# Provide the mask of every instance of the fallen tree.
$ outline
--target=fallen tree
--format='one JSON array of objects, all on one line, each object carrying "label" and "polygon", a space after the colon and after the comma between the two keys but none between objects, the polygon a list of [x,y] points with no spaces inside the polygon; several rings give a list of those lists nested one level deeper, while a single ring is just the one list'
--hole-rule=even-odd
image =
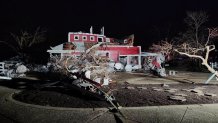
[{"label": "fallen tree", "polygon": [[108,71],[108,67],[109,67],[107,57],[106,59],[100,56],[96,53],[97,49],[103,45],[105,44],[103,43],[99,43],[94,45],[79,56],[79,57],[75,55],[66,56],[62,58],[56,56],[52,56],[51,59],[51,63],[53,66],[53,71],[61,73],[67,76],[67,77],[71,83],[67,83],[67,86],[71,86],[71,84],[72,84],[84,89],[93,93],[99,94],[100,96],[104,96],[107,101],[110,102],[113,107],[117,110],[119,110],[120,106],[119,105],[116,101],[115,98],[112,93],[113,89],[112,89],[107,86],[102,86],[105,85],[109,85],[110,73],[112,71]]},{"label": "fallen tree", "polygon": [[[180,55],[184,55],[190,58],[199,59],[201,60],[201,64],[205,66],[208,70],[210,72],[216,75],[216,77],[218,77],[218,73],[217,72],[214,68],[210,66],[208,62],[209,56],[211,51],[215,50],[215,45],[212,44],[211,39],[217,37],[218,35],[218,29],[216,28],[208,28],[208,33],[207,40],[202,42],[198,42],[196,43],[185,41],[181,44],[176,44],[170,43],[167,41],[163,41],[158,45],[157,46],[163,51],[161,52],[166,52],[173,51],[179,53]],[[171,51],[170,49],[171,47]]]},{"label": "fallen tree", "polygon": [[209,27],[208,32],[208,36],[206,41],[201,43],[197,42],[199,43],[196,45],[194,45],[188,42],[182,43],[182,44],[178,46],[174,46],[174,51],[182,55],[189,56],[187,57],[199,59],[203,62],[201,64],[205,66],[208,70],[209,71],[212,73],[216,74],[217,78],[218,76],[218,74],[215,69],[211,67],[208,63],[209,55],[211,51],[215,50],[215,45],[213,45],[211,44],[211,40],[209,39],[214,38],[218,36],[218,29],[216,28],[210,29]]}]

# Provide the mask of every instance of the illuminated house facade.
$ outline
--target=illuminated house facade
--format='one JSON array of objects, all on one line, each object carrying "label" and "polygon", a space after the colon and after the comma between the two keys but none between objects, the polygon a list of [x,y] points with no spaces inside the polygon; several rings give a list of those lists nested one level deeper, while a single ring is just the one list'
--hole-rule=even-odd
[{"label": "illuminated house facade", "polygon": [[59,45],[54,47],[50,47],[52,48],[46,52],[49,52],[51,56],[52,55],[57,54],[61,55],[61,57],[65,56],[74,55],[80,56],[81,53],[85,52],[85,50],[98,43],[104,42],[107,44],[98,48],[97,55],[110,57],[109,58],[109,59],[115,62],[120,62],[124,64],[124,65],[129,64],[139,65],[140,68],[141,66],[141,46],[133,46],[134,39],[134,35],[131,35],[121,40],[106,37],[104,34],[104,28],[101,29],[101,34],[93,34],[92,27],[90,29],[90,33],[76,32],[69,32],[68,35],[68,42]]}]

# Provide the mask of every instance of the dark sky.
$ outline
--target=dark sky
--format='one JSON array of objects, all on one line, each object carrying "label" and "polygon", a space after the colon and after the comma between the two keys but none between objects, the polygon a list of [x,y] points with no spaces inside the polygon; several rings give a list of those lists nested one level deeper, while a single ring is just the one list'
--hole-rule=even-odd
[{"label": "dark sky", "polygon": [[100,28],[104,26],[106,35],[111,37],[120,38],[131,34],[135,34],[136,44],[146,46],[156,40],[160,40],[166,37],[170,38],[184,29],[184,24],[183,20],[186,15],[186,11],[197,11],[201,10],[207,12],[210,18],[210,26],[218,25],[218,5],[215,1],[209,0],[150,0],[152,1],[144,0],[84,0],[71,0],[67,1],[61,0],[35,0],[37,1],[30,0],[26,1],[20,0],[1,0],[0,3],[0,40],[9,40],[10,32],[16,33],[23,29],[33,30],[39,26],[47,29],[48,33],[47,32],[48,39],[55,44],[67,41],[67,36],[68,32],[83,31],[88,32],[91,25],[93,26],[94,32],[99,33]]}]

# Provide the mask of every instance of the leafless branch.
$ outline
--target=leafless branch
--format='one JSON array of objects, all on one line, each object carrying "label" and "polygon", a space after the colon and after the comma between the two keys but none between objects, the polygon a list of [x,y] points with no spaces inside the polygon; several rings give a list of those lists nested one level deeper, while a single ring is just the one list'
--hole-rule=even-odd
[{"label": "leafless branch", "polygon": [[[174,51],[178,52],[179,54],[189,56],[187,57],[201,59],[202,61],[202,65],[206,66],[208,70],[212,73],[215,73],[215,71],[217,75],[215,76],[218,76],[217,72],[208,64],[209,53],[214,50],[215,50],[215,45],[208,45],[211,38],[217,37],[218,36],[217,29],[218,28],[214,28],[212,29],[208,29],[208,37],[206,42],[205,40],[205,44],[200,46],[201,47],[194,46],[196,45],[191,45],[187,42],[184,43],[178,46],[174,47]],[[205,56],[203,55],[204,53],[205,55]]]}]

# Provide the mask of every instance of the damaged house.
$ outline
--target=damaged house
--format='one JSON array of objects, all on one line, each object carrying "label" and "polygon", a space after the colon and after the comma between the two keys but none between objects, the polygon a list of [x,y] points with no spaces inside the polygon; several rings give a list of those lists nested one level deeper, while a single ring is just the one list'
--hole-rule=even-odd
[{"label": "damaged house", "polygon": [[104,26],[101,30],[101,34],[94,34],[93,31],[92,26],[89,33],[79,32],[69,32],[68,35],[68,42],[66,42],[57,46],[53,47],[50,47],[52,48],[46,51],[50,53],[50,56],[55,55],[60,55],[61,57],[74,55],[79,56],[92,46],[99,43],[103,43],[106,44],[100,47],[99,47],[96,53],[96,55],[103,57],[109,58],[111,63],[112,62],[116,62],[115,63],[119,62],[123,64],[125,66],[130,64],[136,66],[138,67],[136,68],[141,68],[141,46],[133,46],[134,40],[134,35],[129,36],[124,39],[120,40],[113,38],[106,37],[104,34]]}]

